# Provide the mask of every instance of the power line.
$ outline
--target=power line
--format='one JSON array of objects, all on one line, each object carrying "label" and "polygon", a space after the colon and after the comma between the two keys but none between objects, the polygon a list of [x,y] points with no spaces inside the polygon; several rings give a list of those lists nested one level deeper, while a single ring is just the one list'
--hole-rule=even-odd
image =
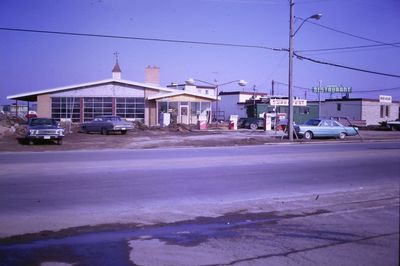
[{"label": "power line", "polygon": [[307,20],[301,19],[303,18],[296,17],[296,18],[307,22],[308,23],[324,28],[335,32],[350,36],[356,38],[372,42],[380,44],[387,45],[395,47],[400,48],[400,46],[392,43],[388,43],[379,41],[364,37],[360,36],[340,30],[335,29],[331,27],[325,26],[321,24],[317,23]]},{"label": "power line", "polygon": [[335,51],[348,50],[357,49],[372,48],[379,47],[390,46],[400,44],[400,42],[396,42],[392,43],[384,44],[366,45],[353,46],[343,47],[329,48],[315,49],[301,50],[297,50],[297,52],[312,52],[331,51]]},{"label": "power line", "polygon": [[[298,86],[294,86],[292,87],[304,90],[313,90],[311,88],[307,88]],[[286,83],[274,80],[275,83],[282,85],[288,86],[288,84]]]},{"label": "power line", "polygon": [[362,72],[367,73],[385,76],[392,77],[400,78],[400,75],[384,73],[380,72],[362,69],[348,66],[338,64],[322,61],[315,59],[307,57],[301,56],[296,53],[293,54],[299,59],[303,60],[307,60],[315,63],[333,66],[346,69]]},{"label": "power line", "polygon": [[365,90],[357,91],[353,91],[353,93],[363,93],[376,92],[387,91],[396,90],[400,90],[400,87],[394,87],[392,88],[379,89],[371,90]]},{"label": "power line", "polygon": [[[396,90],[400,90],[400,87],[393,87],[391,88],[376,89],[368,90],[353,90],[352,93],[361,93],[378,92],[387,91]],[[308,88],[299,86],[292,86],[299,89],[312,91],[313,90],[312,88]],[[286,86],[288,86],[288,84],[286,83],[274,80],[275,83],[278,84]]]},{"label": "power line", "polygon": [[175,43],[192,44],[203,45],[222,46],[229,47],[248,48],[252,48],[268,50],[275,51],[286,51],[282,48],[274,48],[265,46],[227,43],[197,41],[182,40],[172,39],[150,38],[129,36],[115,35],[95,34],[87,33],[67,32],[57,31],[37,30],[33,29],[11,28],[4,28],[0,27],[0,30],[6,31],[25,32],[46,34],[67,35],[71,36],[90,37],[106,38],[121,39],[132,40],[145,41],[164,42]]},{"label": "power line", "polygon": [[[6,28],[0,27],[0,30],[6,31],[25,32],[45,34],[67,35],[72,36],[89,37],[106,38],[121,39],[132,40],[147,41],[164,42],[175,43],[192,44],[203,45],[222,46],[229,47],[261,49],[275,51],[289,51],[285,48],[276,48],[264,46],[228,43],[209,42],[199,41],[180,40],[174,39],[149,38],[129,36],[115,35],[96,34],[86,33],[66,32],[58,31],[36,30],[32,29],[12,28]],[[361,69],[332,63],[326,62],[321,61],[307,57],[302,56],[294,53],[297,58],[307,60],[316,63],[328,65],[342,68],[374,74],[387,76],[394,77],[400,77],[399,75],[388,74],[379,72]]]}]

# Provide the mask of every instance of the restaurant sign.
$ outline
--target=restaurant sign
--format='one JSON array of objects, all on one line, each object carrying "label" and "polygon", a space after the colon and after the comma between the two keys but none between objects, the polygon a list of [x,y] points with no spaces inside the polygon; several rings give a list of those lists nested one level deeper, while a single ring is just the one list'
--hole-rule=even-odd
[{"label": "restaurant sign", "polygon": [[328,85],[326,86],[321,86],[323,87],[317,86],[319,87],[313,87],[312,89],[314,93],[351,93],[352,91],[352,87],[347,87],[340,85]]}]

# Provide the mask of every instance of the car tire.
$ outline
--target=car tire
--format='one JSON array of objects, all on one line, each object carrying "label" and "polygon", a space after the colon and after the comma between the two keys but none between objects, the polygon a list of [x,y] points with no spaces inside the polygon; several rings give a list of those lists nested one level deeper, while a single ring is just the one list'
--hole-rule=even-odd
[{"label": "car tire", "polygon": [[28,141],[28,145],[31,145],[29,146],[34,145],[34,141],[30,139]]},{"label": "car tire", "polygon": [[121,130],[121,134],[125,135],[127,132],[127,130]]},{"label": "car tire", "polygon": [[109,132],[108,131],[106,128],[102,128],[101,130],[101,134],[104,135],[108,135]]},{"label": "car tire", "polygon": [[344,140],[346,137],[347,136],[346,133],[342,132],[340,132],[338,137],[340,140]]},{"label": "car tire", "polygon": [[311,131],[306,131],[303,136],[304,139],[307,140],[311,140],[313,137],[313,135]]},{"label": "car tire", "polygon": [[62,139],[58,139],[56,142],[57,145],[62,145],[63,141]]},{"label": "car tire", "polygon": [[251,123],[249,126],[249,127],[251,130],[255,130],[258,129],[258,125],[255,123]]}]

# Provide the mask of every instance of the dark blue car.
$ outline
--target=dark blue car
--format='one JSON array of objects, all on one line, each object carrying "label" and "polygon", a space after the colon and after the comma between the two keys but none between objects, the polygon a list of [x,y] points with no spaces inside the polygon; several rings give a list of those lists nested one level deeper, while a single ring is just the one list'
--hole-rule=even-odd
[{"label": "dark blue car", "polygon": [[64,130],[59,124],[57,120],[50,118],[30,118],[26,127],[26,132],[25,139],[28,140],[29,144],[33,144],[35,140],[50,140],[55,142],[60,145],[62,144],[62,140],[64,136]]}]

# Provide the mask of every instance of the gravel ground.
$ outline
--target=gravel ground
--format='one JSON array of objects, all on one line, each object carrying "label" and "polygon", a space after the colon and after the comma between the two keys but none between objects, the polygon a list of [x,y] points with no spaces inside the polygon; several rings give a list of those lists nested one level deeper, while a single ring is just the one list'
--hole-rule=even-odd
[{"label": "gravel ground", "polygon": [[[129,132],[125,135],[115,134],[110,135],[73,133],[66,134],[62,145],[57,145],[51,142],[39,142],[31,146],[26,143],[22,140],[13,135],[4,136],[0,138],[0,151],[52,151],[75,150],[112,149],[141,149],[171,147],[202,147],[223,146],[246,145],[255,145],[284,143],[288,143],[288,139],[282,139],[283,133],[278,131],[265,132],[261,130],[240,130],[234,131],[221,129],[217,129],[202,131],[196,130],[174,129],[156,129],[154,130],[134,130]],[[314,139],[309,142],[299,139],[294,142],[305,143],[312,143],[330,141],[365,141],[400,140],[400,131],[374,131],[366,130],[360,132],[360,136],[349,137],[345,140],[327,139]]]}]

